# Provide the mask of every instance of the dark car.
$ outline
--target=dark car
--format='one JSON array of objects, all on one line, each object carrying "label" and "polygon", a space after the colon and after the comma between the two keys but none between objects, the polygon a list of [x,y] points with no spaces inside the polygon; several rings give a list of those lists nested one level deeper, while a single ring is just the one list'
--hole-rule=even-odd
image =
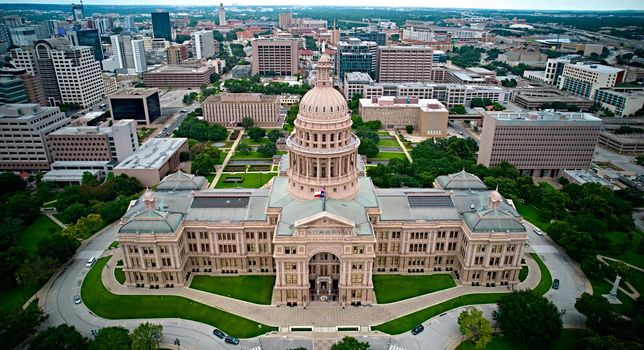
[{"label": "dark car", "polygon": [[411,331],[412,335],[416,335],[424,331],[424,327],[422,324],[414,327]]},{"label": "dark car", "polygon": [[553,289],[559,289],[560,281],[558,279],[554,279],[552,286]]},{"label": "dark car", "polygon": [[239,344],[239,339],[235,338],[237,337],[230,336],[226,336],[225,338],[225,342],[230,344],[237,345]]},{"label": "dark car", "polygon": [[224,339],[226,337],[225,333],[218,329],[214,329],[212,334],[221,339]]}]

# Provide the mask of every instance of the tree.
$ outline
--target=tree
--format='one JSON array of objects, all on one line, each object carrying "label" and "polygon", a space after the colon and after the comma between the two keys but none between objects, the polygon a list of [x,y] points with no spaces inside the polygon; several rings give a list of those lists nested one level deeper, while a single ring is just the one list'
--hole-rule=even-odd
[{"label": "tree", "polygon": [[587,293],[583,293],[577,300],[574,306],[581,313],[587,317],[586,324],[592,330],[601,334],[608,334],[611,330],[615,322],[616,316],[610,309],[610,304],[607,299],[600,295],[591,295]]},{"label": "tree", "polygon": [[237,147],[237,151],[243,154],[248,154],[253,151],[252,147],[246,142],[240,142]]},{"label": "tree", "polygon": [[158,349],[159,345],[162,336],[163,326],[149,323],[143,323],[136,328],[131,334],[130,336],[132,343],[132,350],[145,350]]},{"label": "tree", "polygon": [[107,327],[99,330],[94,340],[89,343],[89,350],[130,350],[132,342],[128,330],[122,327]]},{"label": "tree", "polygon": [[88,215],[90,212],[90,208],[86,205],[82,203],[77,202],[67,207],[61,214],[61,219],[66,223],[74,224],[82,217]]},{"label": "tree", "polygon": [[81,184],[86,185],[94,185],[98,184],[98,180],[96,176],[91,173],[92,172],[85,171],[82,176],[81,180]]},{"label": "tree", "polygon": [[192,173],[198,175],[202,176],[206,176],[213,172],[215,164],[215,160],[206,153],[201,153],[196,156],[193,160],[191,165],[191,169]]},{"label": "tree", "polygon": [[342,340],[331,346],[331,350],[367,350],[371,347],[368,342],[359,342],[356,338],[345,336]]},{"label": "tree", "polygon": [[265,130],[261,128],[257,127],[252,127],[247,130],[248,135],[252,140],[257,141],[261,140],[266,134]]},{"label": "tree", "polygon": [[469,338],[471,338],[475,344],[476,349],[483,349],[492,339],[492,331],[489,320],[484,317],[482,311],[473,308],[469,308],[460,314],[458,320],[459,328],[462,334]]},{"label": "tree", "polygon": [[73,225],[67,226],[63,231],[63,235],[68,236],[75,238],[85,239],[89,237],[95,233],[103,227],[103,220],[100,214],[89,214],[88,216],[82,217]]},{"label": "tree", "polygon": [[63,324],[56,327],[51,327],[37,334],[29,343],[29,350],[55,350],[59,349],[61,350],[72,349],[77,350],[87,349],[87,338],[83,337],[74,327],[66,324]]},{"label": "tree", "polygon": [[467,112],[464,106],[460,105],[456,105],[449,110],[449,114],[453,114],[460,115],[467,114]]},{"label": "tree", "polygon": [[55,271],[59,263],[54,259],[48,256],[42,257],[39,256],[34,259],[22,265],[17,273],[23,283],[29,285],[43,285]]},{"label": "tree", "polygon": [[1,197],[8,193],[17,192],[23,191],[26,187],[26,182],[19,176],[13,173],[9,172],[0,173],[0,197]]},{"label": "tree", "polygon": [[406,131],[408,134],[412,134],[414,130],[414,126],[412,125],[406,125],[405,127]]},{"label": "tree", "polygon": [[3,271],[0,274],[0,289],[8,289],[16,286],[16,280],[15,276],[17,272],[25,262],[28,256],[25,248],[20,246],[13,246],[6,250],[7,251],[0,252],[0,271]]},{"label": "tree", "polygon": [[363,139],[362,139],[358,149],[359,153],[364,155],[368,158],[373,158],[377,156],[379,152],[379,149],[376,143],[374,143],[371,139],[367,138]]},{"label": "tree", "polygon": [[281,136],[282,138],[282,133],[280,130],[276,129],[271,129],[266,136],[273,142],[276,142]]},{"label": "tree", "polygon": [[[555,305],[550,301],[543,297],[536,294],[529,290],[521,290],[512,292],[501,297],[497,304],[498,305],[497,322],[506,335],[521,343],[536,346],[547,346],[560,336],[562,327],[561,314]],[[549,335],[546,337],[542,336],[545,334]]]},{"label": "tree", "polygon": [[249,117],[245,117],[241,120],[241,124],[244,129],[247,130],[255,125],[253,118]]},{"label": "tree", "polygon": [[372,120],[365,123],[364,124],[367,128],[371,130],[376,131],[382,128],[382,122],[379,120]]},{"label": "tree", "polygon": [[38,306],[37,298],[36,302],[32,302],[27,308],[23,309],[19,306],[5,310],[0,310],[0,348],[9,349],[13,349],[30,336],[35,333],[35,328],[44,321],[45,317],[42,310]]},{"label": "tree", "polygon": [[37,245],[37,255],[43,257],[48,256],[58,261],[59,264],[66,262],[69,258],[75,254],[76,250],[80,245],[77,239],[66,235],[55,234],[48,237],[42,238]]},{"label": "tree", "polygon": [[277,153],[277,148],[275,144],[275,143],[270,142],[272,143],[266,143],[258,147],[257,152],[266,157],[271,157]]}]

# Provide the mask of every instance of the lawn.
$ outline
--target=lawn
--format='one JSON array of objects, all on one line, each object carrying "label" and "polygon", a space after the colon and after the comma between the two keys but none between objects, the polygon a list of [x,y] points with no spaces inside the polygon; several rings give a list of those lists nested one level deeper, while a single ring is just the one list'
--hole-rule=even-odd
[{"label": "lawn", "polygon": [[206,176],[206,179],[208,183],[208,185],[210,185],[214,179],[214,178],[216,175],[215,173],[211,173]]},{"label": "lawn", "polygon": [[[278,174],[276,173],[241,173],[237,174],[224,174],[223,173],[215,187],[216,188],[259,188],[268,182],[268,181]],[[240,177],[244,179],[241,183],[228,183],[222,182],[227,178],[236,178]]]},{"label": "lawn", "polygon": [[215,164],[219,165],[223,164],[224,161],[228,153],[227,151],[224,151],[220,149],[220,153],[219,157],[215,162]]},{"label": "lawn", "polygon": [[[426,308],[379,325],[373,326],[372,329],[393,335],[407,332],[415,326],[422,323],[431,318],[455,308],[468,305],[496,303],[505,293],[479,293],[460,296]],[[540,295],[544,294],[550,289],[551,281],[551,274],[536,254],[532,256],[536,259],[541,271],[541,278],[540,282],[534,291]]]},{"label": "lawn", "polygon": [[30,297],[40,289],[40,286],[34,285],[24,285],[19,288],[15,288],[7,290],[0,290],[0,311],[5,311],[13,308],[22,306]]},{"label": "lawn", "polygon": [[81,292],[82,299],[86,306],[99,317],[110,319],[161,318],[181,318],[196,321],[216,327],[227,333],[237,337],[244,338],[254,337],[268,332],[277,330],[277,328],[261,324],[208,306],[183,297],[173,296],[115,295],[106,289],[101,280],[101,271],[110,257],[104,257],[99,259],[90,270],[82,283]]},{"label": "lawn", "polygon": [[538,209],[534,206],[530,204],[525,203],[521,203],[516,200],[514,203],[518,212],[528,221],[533,224],[537,226],[543,230],[547,232],[549,225],[547,222],[543,221],[541,217]]},{"label": "lawn", "polygon": [[[623,253],[613,254],[603,253],[605,255],[621,260],[625,262],[639,267],[644,269],[644,255],[638,253],[638,248],[640,245],[643,238],[642,232],[637,231],[633,231],[633,238],[632,242],[628,247]],[[620,247],[622,242],[627,238],[627,234],[617,231],[611,231],[606,233],[606,235],[616,247]]]},{"label": "lawn", "polygon": [[399,143],[394,139],[383,139],[381,138],[378,144],[378,146],[387,147],[400,147]]},{"label": "lawn", "polygon": [[[515,349],[538,350],[544,349],[553,350],[561,350],[574,349],[577,343],[588,331],[583,329],[563,329],[561,335],[551,346],[546,348],[542,347],[532,347],[521,344],[517,344],[501,334],[494,336],[493,340],[486,346],[485,350],[511,350]],[[474,343],[470,341],[467,341],[456,348],[458,350],[474,350],[475,348]]]},{"label": "lawn", "polygon": [[449,288],[457,286],[450,274],[414,275],[381,275],[373,274],[373,280],[374,290],[378,304],[383,304],[390,303],[422,295]]},{"label": "lawn", "polygon": [[265,137],[257,141],[255,141],[249,137],[245,137],[242,141],[242,142],[247,143],[253,146],[257,146],[271,142],[271,140]]},{"label": "lawn", "polygon": [[122,285],[125,283],[126,279],[126,277],[122,267],[118,267],[114,269],[114,275],[117,281]]},{"label": "lawn", "polygon": [[527,277],[528,273],[529,270],[527,266],[522,266],[521,270],[519,274],[519,281],[523,282]]},{"label": "lawn", "polygon": [[191,288],[211,293],[259,304],[270,305],[271,301],[273,288],[275,284],[275,276],[252,275],[238,276],[207,276],[199,275],[194,277],[190,285]]},{"label": "lawn", "polygon": [[248,160],[257,159],[261,160],[270,159],[273,157],[266,157],[259,153],[255,151],[253,151],[246,154],[239,152],[235,152],[232,157],[231,159],[234,160]]},{"label": "lawn", "polygon": [[374,158],[370,158],[368,159],[379,160],[385,160],[397,158],[402,159],[406,159],[405,153],[401,152],[379,152],[377,156]]},{"label": "lawn", "polygon": [[60,232],[62,229],[45,215],[41,215],[18,236],[17,245],[25,248],[30,255],[35,254],[37,247],[37,243],[42,239],[51,235],[51,232]]}]

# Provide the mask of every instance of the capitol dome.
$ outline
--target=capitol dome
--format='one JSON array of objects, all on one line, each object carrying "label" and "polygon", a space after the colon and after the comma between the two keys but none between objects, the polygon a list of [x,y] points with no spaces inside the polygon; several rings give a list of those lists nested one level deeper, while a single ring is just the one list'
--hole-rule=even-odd
[{"label": "capitol dome", "polygon": [[315,86],[303,96],[300,102],[299,112],[301,117],[308,119],[323,120],[333,120],[347,117],[348,113],[347,102],[342,94],[332,86],[332,81],[329,73],[330,67],[330,62],[327,55],[323,55],[318,62],[318,75]]}]

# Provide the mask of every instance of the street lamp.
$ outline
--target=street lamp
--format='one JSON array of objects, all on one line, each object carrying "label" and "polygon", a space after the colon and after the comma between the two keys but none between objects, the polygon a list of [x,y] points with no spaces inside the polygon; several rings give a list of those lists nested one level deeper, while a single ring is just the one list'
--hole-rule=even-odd
[{"label": "street lamp", "polygon": [[177,350],[180,350],[180,342],[179,338],[176,338],[174,341],[174,345],[177,345]]}]

